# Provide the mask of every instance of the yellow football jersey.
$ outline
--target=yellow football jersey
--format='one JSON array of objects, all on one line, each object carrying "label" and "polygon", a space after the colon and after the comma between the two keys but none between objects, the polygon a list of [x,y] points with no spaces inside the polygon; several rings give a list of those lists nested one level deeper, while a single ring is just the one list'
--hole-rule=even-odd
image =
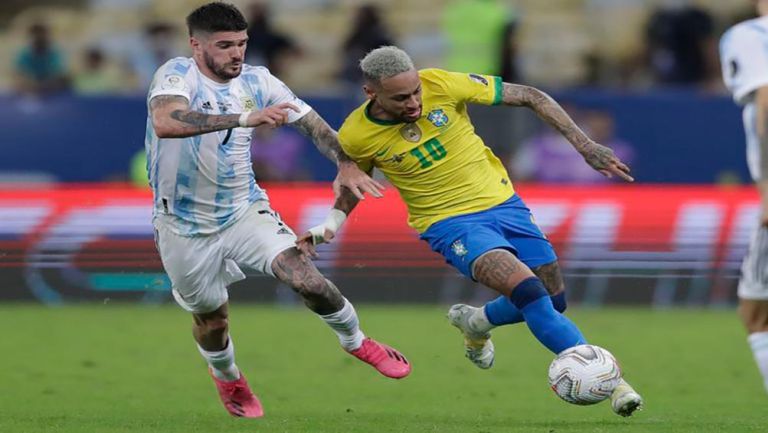
[{"label": "yellow football jersey", "polygon": [[376,166],[398,190],[409,210],[409,225],[421,233],[434,223],[449,217],[486,210],[507,200],[515,193],[503,164],[475,133],[467,111],[467,103],[498,104],[502,101],[502,82],[499,77],[449,72],[437,69],[426,69],[419,71],[422,88],[423,109],[421,118],[413,124],[375,119],[369,115],[369,101],[360,106],[348,116],[339,131],[339,140],[344,150],[365,172]]}]

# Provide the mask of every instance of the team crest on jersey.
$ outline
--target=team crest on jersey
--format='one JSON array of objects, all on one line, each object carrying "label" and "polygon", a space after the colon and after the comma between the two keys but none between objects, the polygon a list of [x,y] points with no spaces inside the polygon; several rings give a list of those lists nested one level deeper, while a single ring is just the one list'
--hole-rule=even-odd
[{"label": "team crest on jersey", "polygon": [[422,136],[422,133],[419,127],[414,123],[408,123],[400,129],[401,136],[407,141],[416,143],[419,142]]},{"label": "team crest on jersey", "polygon": [[434,109],[427,115],[427,120],[431,122],[434,126],[439,127],[445,126],[449,121],[448,117],[445,113],[443,109]]},{"label": "team crest on jersey", "polygon": [[256,106],[255,101],[251,98],[247,96],[245,96],[240,99],[244,111],[252,111],[255,107]]},{"label": "team crest on jersey", "polygon": [[461,240],[457,240],[452,243],[451,248],[453,252],[456,256],[461,257],[465,256],[468,252],[467,248],[466,248]]}]

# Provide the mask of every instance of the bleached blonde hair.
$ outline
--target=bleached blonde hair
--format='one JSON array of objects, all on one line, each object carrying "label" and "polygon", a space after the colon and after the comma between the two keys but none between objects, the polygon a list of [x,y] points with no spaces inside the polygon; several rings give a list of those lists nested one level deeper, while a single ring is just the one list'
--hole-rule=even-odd
[{"label": "bleached blonde hair", "polygon": [[412,59],[406,52],[395,46],[384,46],[370,51],[360,62],[360,67],[366,80],[377,83],[384,79],[415,69]]}]

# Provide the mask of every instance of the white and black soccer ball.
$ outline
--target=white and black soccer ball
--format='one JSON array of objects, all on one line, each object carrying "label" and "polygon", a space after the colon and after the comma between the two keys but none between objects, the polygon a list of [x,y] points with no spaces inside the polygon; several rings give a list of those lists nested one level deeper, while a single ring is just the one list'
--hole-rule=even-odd
[{"label": "white and black soccer ball", "polygon": [[600,347],[592,345],[580,345],[564,350],[550,364],[548,376],[550,386],[559,397],[567,402],[578,405],[591,405],[602,401],[608,398],[619,383],[622,377],[621,368],[611,353]]}]

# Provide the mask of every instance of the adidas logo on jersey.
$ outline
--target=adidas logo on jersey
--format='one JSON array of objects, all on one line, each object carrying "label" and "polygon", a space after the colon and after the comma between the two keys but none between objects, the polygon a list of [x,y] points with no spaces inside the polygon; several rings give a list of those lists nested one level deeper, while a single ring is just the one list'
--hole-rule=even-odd
[{"label": "adidas logo on jersey", "polygon": [[213,109],[212,104],[208,101],[207,101],[202,104],[202,109],[208,110],[212,110]]},{"label": "adidas logo on jersey", "polygon": [[280,228],[277,232],[278,235],[283,234],[291,234],[291,232],[287,229],[283,227],[284,228]]}]

